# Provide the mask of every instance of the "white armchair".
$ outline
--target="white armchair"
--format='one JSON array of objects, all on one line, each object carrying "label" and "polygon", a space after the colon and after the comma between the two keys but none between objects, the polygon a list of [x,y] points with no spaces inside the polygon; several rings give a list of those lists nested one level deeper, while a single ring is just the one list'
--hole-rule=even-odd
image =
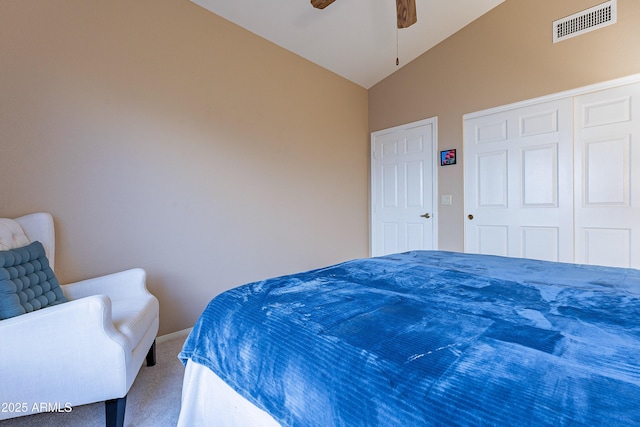
[{"label": "white armchair", "polygon": [[[145,284],[146,274],[143,269],[133,269],[97,278],[60,286],[68,302],[0,320],[0,404],[0,420],[51,410],[68,411],[79,405],[105,401],[106,426],[123,426],[127,394],[145,358],[148,366],[155,365],[155,341],[159,324],[159,307],[157,299],[147,291]],[[37,213],[10,220],[0,218],[0,251],[22,247],[34,241],[41,241],[52,269],[55,255],[53,220],[49,214]]]}]

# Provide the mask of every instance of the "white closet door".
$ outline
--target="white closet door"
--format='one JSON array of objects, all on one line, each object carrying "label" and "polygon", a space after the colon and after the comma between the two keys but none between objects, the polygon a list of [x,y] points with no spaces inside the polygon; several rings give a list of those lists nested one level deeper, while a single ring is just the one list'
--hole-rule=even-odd
[{"label": "white closet door", "polygon": [[575,190],[576,206],[575,210],[576,244],[575,262],[579,263],[640,268],[640,84],[632,84],[575,97]]},{"label": "white closet door", "polygon": [[572,129],[572,103],[570,99],[563,99],[502,111],[465,120],[464,158],[465,206],[465,252],[559,261],[573,262]]}]

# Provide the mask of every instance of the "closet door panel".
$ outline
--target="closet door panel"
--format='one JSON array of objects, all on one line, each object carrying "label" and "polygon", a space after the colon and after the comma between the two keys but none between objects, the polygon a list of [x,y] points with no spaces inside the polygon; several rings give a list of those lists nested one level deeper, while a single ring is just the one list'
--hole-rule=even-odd
[{"label": "closet door panel", "polygon": [[465,245],[466,252],[533,258],[556,261],[573,262],[573,234],[572,217],[573,213],[572,154],[572,104],[569,98],[511,109],[465,120]]},{"label": "closet door panel", "polygon": [[640,82],[575,97],[574,157],[576,252],[576,262],[581,263],[640,268]]}]

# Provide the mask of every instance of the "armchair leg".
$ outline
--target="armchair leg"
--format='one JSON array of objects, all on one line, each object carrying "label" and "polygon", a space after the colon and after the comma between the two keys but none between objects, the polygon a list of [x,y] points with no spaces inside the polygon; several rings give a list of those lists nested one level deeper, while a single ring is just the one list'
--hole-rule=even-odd
[{"label": "armchair leg", "polygon": [[124,397],[116,399],[105,401],[106,427],[123,427],[124,425],[125,410],[126,404],[126,394]]},{"label": "armchair leg", "polygon": [[156,342],[155,339],[147,354],[146,359],[147,366],[154,366],[156,363]]}]

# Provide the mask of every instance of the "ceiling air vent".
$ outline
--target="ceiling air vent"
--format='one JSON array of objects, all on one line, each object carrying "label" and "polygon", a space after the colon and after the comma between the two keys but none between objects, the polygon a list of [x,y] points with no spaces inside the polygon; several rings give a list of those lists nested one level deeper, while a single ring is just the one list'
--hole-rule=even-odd
[{"label": "ceiling air vent", "polygon": [[583,11],[553,22],[553,43],[558,42],[576,36],[607,26],[617,22],[617,7],[616,0],[611,0]]}]

